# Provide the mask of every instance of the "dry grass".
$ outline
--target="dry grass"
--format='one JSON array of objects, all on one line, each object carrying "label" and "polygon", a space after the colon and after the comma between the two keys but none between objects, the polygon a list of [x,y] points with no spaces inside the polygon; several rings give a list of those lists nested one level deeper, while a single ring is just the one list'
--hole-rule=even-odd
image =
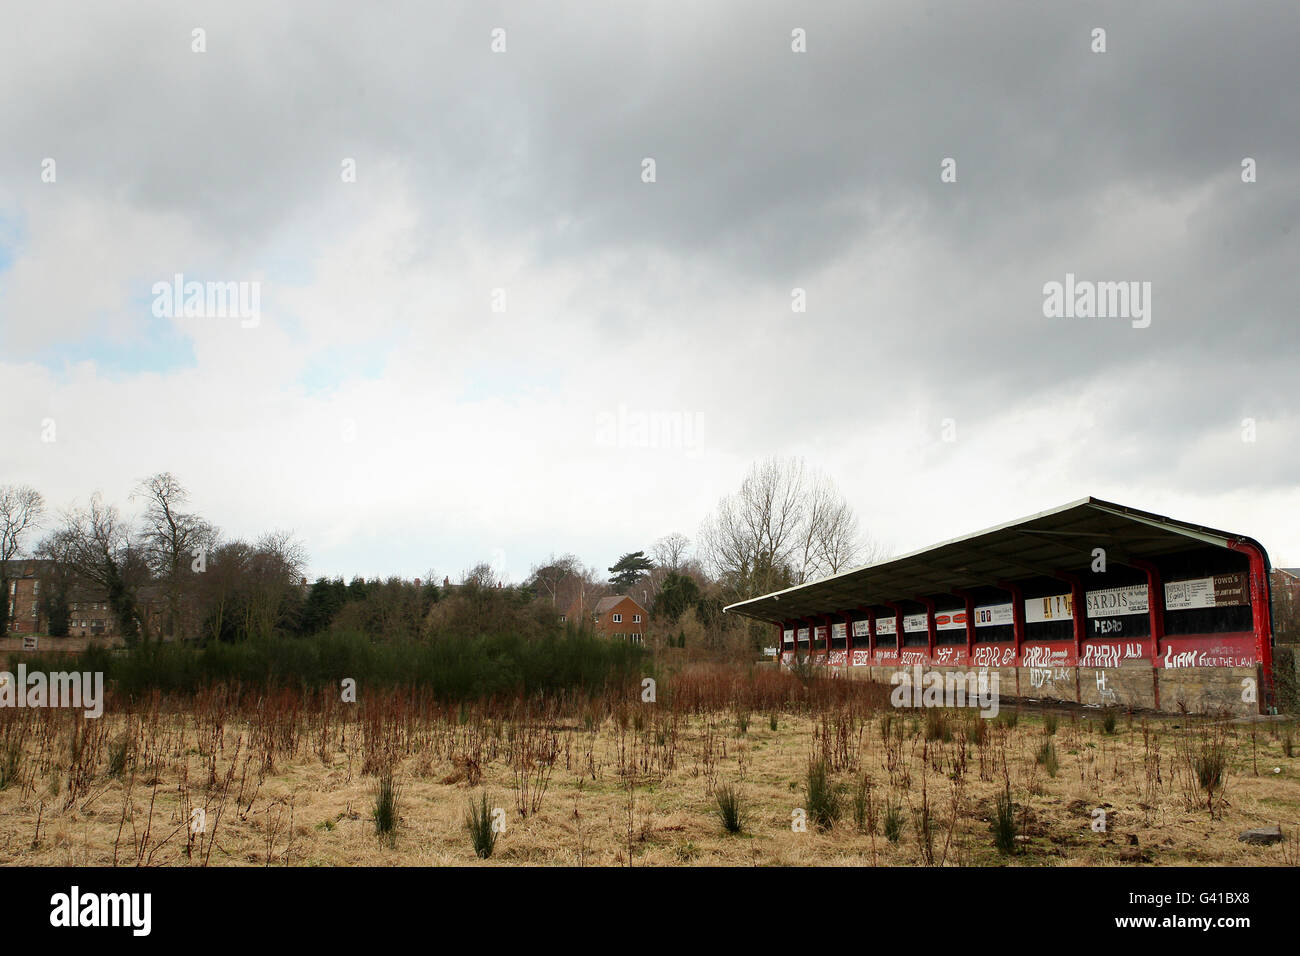
[{"label": "dry grass", "polygon": [[[972,726],[973,714],[892,711],[883,703],[889,690],[847,681],[802,681],[712,667],[661,680],[658,703],[641,703],[638,694],[579,700],[442,705],[406,692],[355,705],[289,694],[242,698],[223,689],[181,701],[116,702],[99,722],[58,711],[0,711],[0,750],[6,770],[0,796],[0,865],[709,865],[1236,864],[1295,865],[1294,846],[1251,847],[1236,841],[1241,829],[1280,822],[1294,842],[1300,820],[1300,764],[1286,754],[1287,726],[1222,723],[1188,716],[1120,719],[1108,735],[1097,712],[1056,714],[1054,774],[1044,770],[1044,714],[1025,708],[1018,721]],[[810,766],[822,767],[845,812],[832,827],[791,828],[805,801]],[[487,794],[504,825],[489,861],[478,860],[465,829],[466,806]],[[391,771],[400,795],[392,840],[375,836],[375,782]],[[999,793],[1010,792],[1016,827],[1015,853],[999,855],[992,828]],[[743,832],[728,835],[717,817],[720,787],[743,792]],[[776,722],[753,720],[740,730],[736,714],[776,714]],[[886,816],[900,827],[897,843],[886,838]],[[1092,830],[1096,809],[1105,810],[1106,831]]]}]

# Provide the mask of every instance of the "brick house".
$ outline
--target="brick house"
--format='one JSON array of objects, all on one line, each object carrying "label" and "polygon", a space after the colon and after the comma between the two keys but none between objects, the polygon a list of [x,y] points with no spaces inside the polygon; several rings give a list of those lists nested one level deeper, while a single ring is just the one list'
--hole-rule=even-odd
[{"label": "brick house", "polygon": [[68,636],[84,636],[105,637],[114,636],[117,629],[116,621],[109,607],[106,594],[101,591],[75,584],[68,592]]},{"label": "brick house", "polygon": [[8,633],[20,635],[43,633],[45,623],[41,613],[42,562],[33,560],[14,560],[6,563],[5,573],[8,579],[7,592],[3,598],[8,601]]},{"label": "brick house", "polygon": [[[50,560],[10,560],[5,569],[8,581],[6,598],[9,602],[8,636],[48,635],[50,623],[43,598],[53,569]],[[107,593],[99,586],[74,582],[67,591],[68,637],[100,639],[101,643],[112,645],[121,644],[118,623],[109,604]],[[165,617],[165,601],[160,587],[145,584],[137,593],[137,602],[152,632],[156,634]]]},{"label": "brick house", "polygon": [[593,625],[598,634],[639,644],[644,643],[645,625],[648,614],[642,606],[626,595],[617,595],[599,599],[592,612]]}]

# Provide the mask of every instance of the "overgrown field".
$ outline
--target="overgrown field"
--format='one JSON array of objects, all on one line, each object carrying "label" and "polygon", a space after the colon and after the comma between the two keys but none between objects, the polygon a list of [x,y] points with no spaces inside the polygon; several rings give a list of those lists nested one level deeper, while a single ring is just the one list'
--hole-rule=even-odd
[{"label": "overgrown field", "polygon": [[[440,699],[427,688],[370,692],[360,683],[354,704],[335,691],[247,690],[226,683],[187,694],[113,695],[99,721],[64,710],[0,710],[0,864],[125,866],[550,864],[573,865],[872,865],[1296,864],[1300,851],[1300,735],[1291,723],[1230,723],[1207,718],[1005,708],[997,720],[984,720],[974,711],[906,711],[889,707],[887,687],[741,668],[698,666],[659,676],[651,702],[639,681],[541,696],[500,696],[462,703]],[[1238,842],[1240,830],[1281,822],[1287,840],[1271,847]]]}]

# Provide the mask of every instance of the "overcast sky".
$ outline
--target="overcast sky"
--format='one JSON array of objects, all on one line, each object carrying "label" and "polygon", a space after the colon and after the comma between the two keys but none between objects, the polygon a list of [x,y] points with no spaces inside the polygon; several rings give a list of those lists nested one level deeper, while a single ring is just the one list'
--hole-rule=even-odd
[{"label": "overcast sky", "polygon": [[[0,47],[0,481],[34,484],[57,511],[99,492],[124,506],[138,478],[169,469],[191,489],[195,507],[232,537],[292,528],[308,548],[313,574],[452,575],[483,559],[515,581],[549,553],[572,551],[599,568],[671,531],[695,537],[700,520],[764,455],[798,455],[832,475],[876,540],[903,552],[1091,494],[1260,539],[1277,565],[1300,565],[1300,5],[1280,2],[1001,2],[417,3],[44,3],[8,6]],[[1077,280],[1151,283],[1149,326],[1121,317],[1045,318],[1044,284]],[[258,290],[256,317],[157,315],[155,286],[175,277]]]}]

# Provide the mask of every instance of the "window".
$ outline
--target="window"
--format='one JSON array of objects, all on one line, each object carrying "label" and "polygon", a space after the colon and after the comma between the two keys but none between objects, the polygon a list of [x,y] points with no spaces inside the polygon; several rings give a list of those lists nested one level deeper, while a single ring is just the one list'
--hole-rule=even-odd
[{"label": "window", "polygon": [[634,614],[634,623],[641,623],[642,619],[641,614]]},{"label": "window", "polygon": [[613,623],[622,623],[622,617],[621,613],[614,613],[612,616]]}]

